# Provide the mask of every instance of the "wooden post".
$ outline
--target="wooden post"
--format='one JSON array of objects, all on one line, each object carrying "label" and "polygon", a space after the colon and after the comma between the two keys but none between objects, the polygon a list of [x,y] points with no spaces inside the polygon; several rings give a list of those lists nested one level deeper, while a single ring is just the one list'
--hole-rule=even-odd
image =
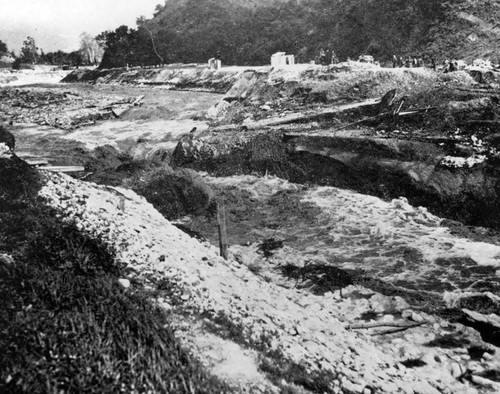
[{"label": "wooden post", "polygon": [[219,235],[220,254],[226,261],[228,258],[228,253],[227,236],[226,229],[225,210],[224,201],[217,201],[217,216]]}]

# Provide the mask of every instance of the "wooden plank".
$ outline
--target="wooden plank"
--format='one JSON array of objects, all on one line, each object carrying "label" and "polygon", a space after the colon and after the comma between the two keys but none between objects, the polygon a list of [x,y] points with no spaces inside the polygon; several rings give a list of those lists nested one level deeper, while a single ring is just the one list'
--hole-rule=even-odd
[{"label": "wooden plank", "polygon": [[129,110],[131,106],[129,105],[120,105],[122,106],[114,107],[111,110],[111,111],[113,115],[117,118],[118,118],[124,113]]},{"label": "wooden plank", "polygon": [[38,159],[40,160],[29,159],[25,159],[26,163],[33,166],[44,166],[49,164],[49,162],[48,160]]},{"label": "wooden plank", "polygon": [[139,96],[132,102],[132,106],[136,106],[140,104],[141,102],[145,97],[145,95],[141,95]]},{"label": "wooden plank", "polygon": [[228,251],[227,236],[226,227],[225,210],[224,201],[217,201],[217,216],[219,235],[219,239],[220,253],[222,257],[226,260],[228,259]]},{"label": "wooden plank", "polygon": [[86,169],[82,166],[43,166],[45,167],[40,167],[40,169],[57,172],[81,172],[85,170]]}]

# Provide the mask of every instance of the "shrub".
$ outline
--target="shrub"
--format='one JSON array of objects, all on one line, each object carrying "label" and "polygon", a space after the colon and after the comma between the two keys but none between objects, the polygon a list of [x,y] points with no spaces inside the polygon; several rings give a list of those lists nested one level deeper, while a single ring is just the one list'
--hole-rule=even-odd
[{"label": "shrub", "polygon": [[194,170],[180,168],[175,170],[168,167],[164,167],[151,173],[146,176],[132,180],[130,186],[134,191],[143,196],[161,213],[170,220],[189,214],[199,215],[209,209],[214,202],[215,195],[213,191]]}]

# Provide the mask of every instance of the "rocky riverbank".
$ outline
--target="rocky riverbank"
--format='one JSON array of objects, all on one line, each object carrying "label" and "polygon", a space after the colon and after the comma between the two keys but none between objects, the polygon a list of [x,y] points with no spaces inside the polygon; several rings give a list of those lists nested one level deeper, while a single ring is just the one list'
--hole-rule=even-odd
[{"label": "rocky riverbank", "polygon": [[[322,382],[331,392],[362,393],[384,392],[389,393],[470,393],[498,391],[500,383],[490,379],[500,365],[496,348],[481,341],[478,334],[458,323],[451,323],[426,313],[413,310],[401,297],[381,295],[358,285],[346,287],[341,298],[336,290],[319,296],[297,288],[270,273],[258,275],[241,262],[242,251],[235,247],[232,254],[241,258],[225,261],[218,256],[214,248],[189,237],[166,220],[146,201],[129,190],[107,187],[81,182],[61,174],[44,173],[46,183],[39,195],[64,218],[75,221],[82,230],[102,239],[118,252],[117,258],[130,268],[130,277],[125,278],[136,286],[148,286],[159,290],[156,303],[178,314],[180,335],[185,342],[207,365],[244,391],[277,392],[288,387],[300,387],[300,383],[285,377],[278,381],[270,379],[264,366],[276,362],[290,362],[302,368],[309,380],[318,382],[319,376],[323,376]],[[253,360],[254,369],[221,368],[231,355],[233,360]],[[273,178],[268,186],[277,191],[294,189],[298,186]],[[215,326],[218,333],[231,328],[233,336],[214,338],[206,329]],[[399,204],[391,209],[396,214],[408,213],[409,207]],[[167,294],[161,292],[161,282],[174,289]],[[259,371],[259,379],[255,378],[255,370]],[[376,319],[368,318],[375,313]]]},{"label": "rocky riverbank", "polygon": [[[492,393],[500,391],[499,327],[498,271],[499,243],[494,231],[445,222],[430,205],[429,210],[409,205],[414,197],[444,196],[440,206],[460,201],[465,194],[496,205],[495,133],[497,110],[494,81],[486,89],[465,72],[441,75],[428,70],[390,70],[354,62],[327,67],[305,65],[287,70],[226,70],[218,76],[205,68],[180,70],[109,70],[102,81],[118,91],[149,73],[156,89],[169,88],[169,81],[182,81],[171,88],[216,89],[221,92],[237,79],[221,101],[202,116],[205,124],[195,110],[183,109],[183,129],[171,115],[146,95],[147,112],[142,108],[131,110],[129,123],[112,122],[57,135],[57,142],[74,138],[93,148],[109,140],[116,149],[100,148],[95,157],[140,148],[142,159],[161,145],[161,162],[165,164],[179,138],[171,164],[211,172],[204,179],[227,204],[230,260],[223,260],[208,242],[199,240],[201,235],[216,243],[214,219],[209,214],[191,217],[182,221],[196,240],[165,219],[153,206],[130,190],[80,181],[65,175],[46,172],[39,196],[65,220],[73,221],[83,233],[104,240],[130,272],[120,282],[129,289],[148,289],[157,305],[169,312],[176,323],[176,334],[210,371],[230,383],[236,392],[431,393]],[[102,174],[82,174],[109,184],[113,171],[134,169],[118,162]],[[380,97],[395,86],[404,90],[394,95],[392,105]],[[33,136],[17,127],[14,134],[23,137],[20,144],[33,143]],[[156,115],[159,121],[135,123],[136,117]],[[448,156],[459,157],[466,165],[453,167]],[[174,106],[188,102],[177,95],[167,103]],[[476,212],[469,204],[461,204],[461,212]],[[188,85],[185,77],[199,78],[200,84]],[[207,109],[217,99],[205,97]],[[357,188],[372,197],[353,192]],[[128,184],[118,177],[115,184]],[[478,124],[481,135],[472,132]],[[476,160],[484,154],[486,162]],[[135,175],[146,169],[139,166]],[[36,138],[45,138],[42,130]]]},{"label": "rocky riverbank", "polygon": [[128,84],[146,86],[160,86],[175,90],[193,90],[218,93],[225,93],[240,77],[244,69],[240,67],[229,67],[219,70],[210,69],[205,65],[170,65],[159,68],[136,68],[80,70],[76,70],[62,79],[62,83],[72,83],[83,82],[101,84]]}]

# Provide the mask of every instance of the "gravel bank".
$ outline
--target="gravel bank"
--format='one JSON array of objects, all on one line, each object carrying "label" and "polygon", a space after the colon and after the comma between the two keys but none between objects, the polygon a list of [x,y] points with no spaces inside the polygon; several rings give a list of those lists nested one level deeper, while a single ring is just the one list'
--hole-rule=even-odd
[{"label": "gravel bank", "polygon": [[[188,341],[195,328],[189,321],[202,313],[211,317],[221,312],[233,323],[242,325],[244,336],[254,343],[266,341],[271,349],[280,350],[285,358],[305,367],[309,373],[324,372],[331,374],[332,392],[358,393],[457,393],[498,392],[500,385],[478,376],[474,387],[466,380],[457,380],[468,370],[473,374],[500,367],[498,355],[491,356],[489,360],[474,361],[464,353],[464,349],[446,349],[426,348],[422,343],[435,337],[438,332],[465,328],[450,327],[432,316],[413,314],[407,311],[407,305],[397,297],[384,297],[363,289],[352,287],[346,290],[346,294],[357,294],[362,296],[341,298],[336,294],[328,293],[320,297],[296,289],[277,286],[270,278],[265,279],[254,274],[244,265],[233,260],[225,261],[218,257],[216,249],[185,234],[161,216],[149,203],[129,190],[99,186],[75,180],[65,175],[45,172],[46,184],[39,193],[49,205],[59,210],[62,217],[75,221],[79,228],[104,240],[117,252],[117,258],[131,269],[130,279],[152,287],[160,280],[167,281],[172,288],[171,297],[157,300],[166,308],[191,312],[191,317],[179,322],[178,334],[203,359],[208,346],[197,346],[196,341]],[[344,317],[362,310],[384,307],[389,301],[401,319],[396,322],[410,323],[420,320],[423,328],[417,331],[409,330],[389,346],[374,340],[372,336],[349,328]],[[240,390],[257,384],[260,392],[273,392],[277,388],[264,380],[259,383],[250,374],[247,382],[238,377]],[[400,362],[414,357],[427,359],[426,366],[421,368],[407,368]]]}]

